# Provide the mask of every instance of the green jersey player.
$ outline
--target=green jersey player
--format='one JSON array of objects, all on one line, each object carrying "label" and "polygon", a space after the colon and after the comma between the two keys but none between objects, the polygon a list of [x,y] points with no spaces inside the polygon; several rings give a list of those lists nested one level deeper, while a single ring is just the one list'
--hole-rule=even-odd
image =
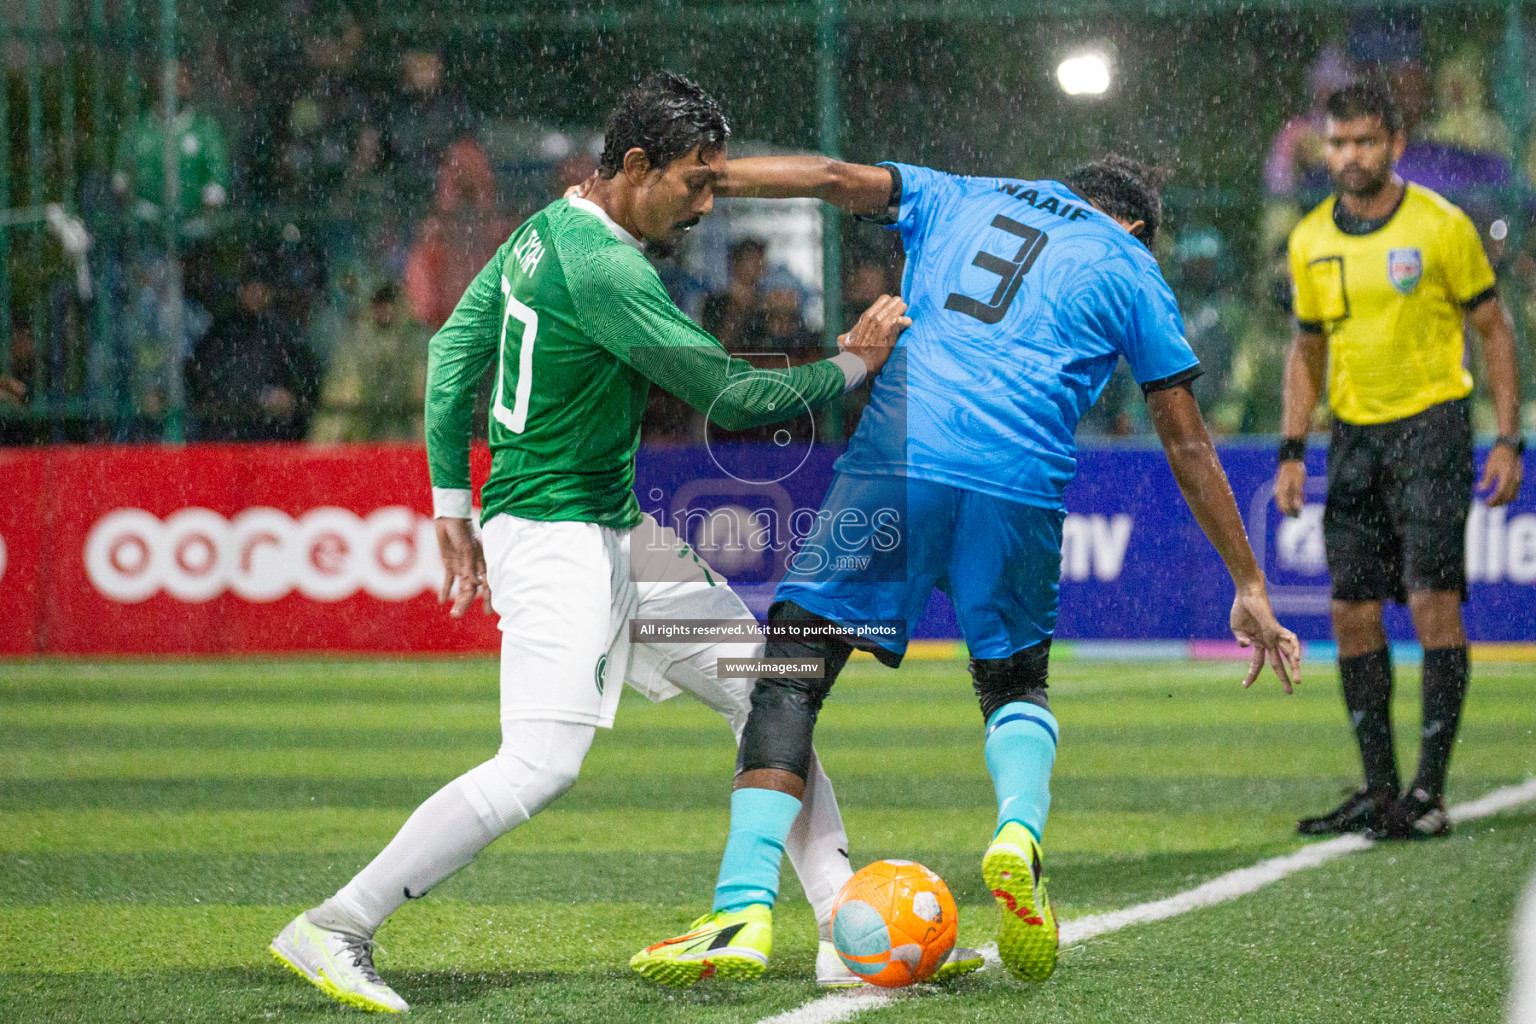
[{"label": "green jersey player", "polygon": [[[648,389],[658,383],[730,430],[785,419],[839,396],[879,370],[907,321],[901,299],[882,296],[844,339],[839,356],[776,372],[732,364],[724,349],[674,306],[641,250],[643,242],[670,244],[711,209],[714,180],[723,172],[728,125],[715,102],[687,78],[658,73],[625,94],[609,121],[599,177],[585,197],[561,198],[532,217],[510,237],[466,291],[452,316],[430,342],[426,427],[438,539],[447,571],[440,597],[460,616],[478,600],[500,616],[502,745],[497,755],[446,785],[417,809],[386,848],[331,899],[297,917],[271,944],[276,957],[341,1002],[374,1010],[404,1012],[407,1004],[379,977],[372,963],[372,935],[387,916],[468,863],[489,843],[531,817],[572,785],[597,728],[611,726],[624,682],[658,700],[685,690],[726,716],[739,737],[746,720],[751,680],[718,677],[718,657],[760,657],[761,641],[630,644],[625,625],[630,618],[750,620],[746,606],[669,530],[641,512],[633,492],[635,456]],[[836,892],[850,875],[846,838],[831,785],[814,767],[803,811],[786,846],[825,932]],[[492,471],[482,491],[482,542],[472,533],[468,450],[475,389],[492,362],[496,366],[489,425]],[[855,983],[827,944],[817,970],[823,983]]]}]

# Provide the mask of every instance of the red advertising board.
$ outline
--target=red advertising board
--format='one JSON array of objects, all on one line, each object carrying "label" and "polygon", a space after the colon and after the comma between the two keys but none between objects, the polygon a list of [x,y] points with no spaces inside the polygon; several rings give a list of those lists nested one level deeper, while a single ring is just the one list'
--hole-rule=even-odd
[{"label": "red advertising board", "polygon": [[[79,447],[0,455],[5,497],[0,498],[0,541],[5,550],[0,586],[0,653],[129,654],[196,654],[317,651],[408,652],[496,651],[500,640],[493,619],[477,612],[454,621],[436,601],[443,570],[433,531],[425,455],[422,446],[193,446],[183,447]],[[482,450],[476,458],[482,479],[488,458]]]},{"label": "red advertising board", "polygon": [[47,487],[45,458],[39,453],[0,449],[0,654],[27,654],[39,650],[41,604],[40,573]]}]

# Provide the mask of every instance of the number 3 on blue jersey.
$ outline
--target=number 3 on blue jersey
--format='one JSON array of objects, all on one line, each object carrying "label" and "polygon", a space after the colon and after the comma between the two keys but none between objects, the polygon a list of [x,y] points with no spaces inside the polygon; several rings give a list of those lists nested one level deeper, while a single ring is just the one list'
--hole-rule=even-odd
[{"label": "number 3 on blue jersey", "polygon": [[[504,275],[501,279],[501,288],[506,299],[499,349],[498,379],[492,410],[495,419],[513,433],[520,434],[525,431],[531,392],[533,355],[538,323],[538,314],[511,294],[511,283]],[[523,326],[519,341],[518,374],[513,408],[509,410],[504,403],[507,345],[507,325],[515,320]]]},{"label": "number 3 on blue jersey", "polygon": [[1000,213],[991,220],[991,226],[1017,236],[1023,240],[1016,254],[1010,259],[983,250],[976,253],[972,261],[973,265],[999,276],[1000,280],[990,299],[985,303],[958,293],[950,293],[944,308],[970,316],[986,324],[993,325],[1001,321],[1019,291],[1024,275],[1028,273],[1048,241],[1048,236],[1036,228],[1022,224]]}]

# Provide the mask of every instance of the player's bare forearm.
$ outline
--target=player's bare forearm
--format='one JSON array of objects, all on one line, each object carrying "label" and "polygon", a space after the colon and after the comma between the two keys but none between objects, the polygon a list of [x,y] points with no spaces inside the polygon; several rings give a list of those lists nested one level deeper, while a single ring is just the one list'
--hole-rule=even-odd
[{"label": "player's bare forearm", "polygon": [[[1289,439],[1305,438],[1310,431],[1313,413],[1322,388],[1326,367],[1327,343],[1325,335],[1298,329],[1287,357],[1283,387],[1282,436]],[[1304,460],[1292,457],[1279,462],[1275,484],[1275,502],[1280,511],[1289,516],[1298,516],[1304,503],[1306,471]]]},{"label": "player's bare forearm", "polygon": [[1326,371],[1327,341],[1325,335],[1299,330],[1295,335],[1287,357],[1283,390],[1282,435],[1286,437],[1305,437],[1310,431],[1313,413],[1321,394]]},{"label": "player's bare forearm", "polygon": [[[1520,397],[1516,339],[1508,313],[1496,297],[1480,303],[1467,317],[1483,339],[1485,361],[1489,386],[1496,412],[1498,434],[1506,436],[1518,434]],[[1496,444],[1487,456],[1478,489],[1490,507],[1506,505],[1518,497],[1522,485],[1523,465],[1516,449],[1505,444]]]},{"label": "player's bare forearm", "polygon": [[851,213],[867,215],[883,212],[887,207],[892,186],[892,177],[889,168],[849,163],[818,155],[794,155],[736,159],[727,162],[726,176],[715,183],[715,194],[721,197],[796,198],[819,198]]},{"label": "player's bare forearm", "polygon": [[1236,592],[1230,617],[1232,633],[1240,645],[1253,648],[1248,670],[1242,682],[1244,687],[1252,685],[1268,661],[1288,693],[1300,678],[1301,645],[1296,636],[1277,621],[1269,604],[1264,576],[1249,544],[1235,499],[1210,439],[1193,394],[1184,387],[1172,387],[1148,394],[1149,415],[1163,445],[1177,482],[1199,525],[1220,555],[1232,577]]},{"label": "player's bare forearm", "polygon": [[1496,414],[1498,433],[1504,435],[1519,433],[1520,388],[1516,339],[1509,314],[1499,299],[1493,298],[1478,305],[1468,317],[1482,339],[1489,387]]},{"label": "player's bare forearm", "polygon": [[1223,560],[1239,592],[1263,592],[1264,578],[1250,546],[1236,502],[1193,395],[1185,387],[1173,387],[1151,393],[1147,398],[1150,419],[1161,440],[1175,478],[1196,520]]}]

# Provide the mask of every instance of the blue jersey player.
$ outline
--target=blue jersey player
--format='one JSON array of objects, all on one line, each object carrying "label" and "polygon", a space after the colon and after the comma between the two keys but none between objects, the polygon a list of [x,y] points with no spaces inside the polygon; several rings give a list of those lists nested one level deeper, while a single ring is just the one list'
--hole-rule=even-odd
[{"label": "blue jersey player", "polygon": [[1057,925],[1043,886],[1041,850],[1058,729],[1046,696],[1047,664],[1056,615],[1065,487],[1076,471],[1074,430],[1124,357],[1145,393],[1150,415],[1186,500],[1231,573],[1236,592],[1229,623],[1238,641],[1255,649],[1244,686],[1270,661],[1288,693],[1299,672],[1300,644],[1276,620],[1231,491],[1188,385],[1201,371],[1185,337],[1174,297],[1149,249],[1162,214],[1156,183],[1144,167],[1116,156],[1088,164],[1059,181],[957,176],[906,164],[854,165],[818,157],[772,157],[730,161],[719,195],[815,196],[899,231],[907,257],[902,293],[913,321],[877,382],[824,503],[818,526],[794,558],[772,606],[766,657],[822,658],[822,678],[760,678],[741,745],[730,829],[712,911],[685,934],[637,953],[633,968],[656,981],[685,984],[703,976],[754,977],[766,966],[782,849],[800,806],[816,714],[854,646],[895,667],[935,586],[951,596],[971,656],[970,669],[985,721],[985,758],[998,798],[997,830],[983,860],[983,876],[1001,906],[999,958],[1019,978],[1043,982],[1056,967]]}]

